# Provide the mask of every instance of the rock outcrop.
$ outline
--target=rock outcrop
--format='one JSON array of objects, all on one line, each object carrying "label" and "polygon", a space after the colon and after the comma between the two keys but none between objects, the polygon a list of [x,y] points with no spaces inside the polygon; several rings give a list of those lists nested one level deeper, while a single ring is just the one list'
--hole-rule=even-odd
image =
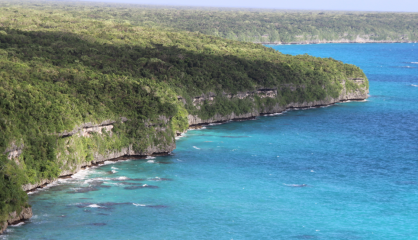
[{"label": "rock outcrop", "polygon": [[22,221],[30,219],[32,216],[33,215],[32,210],[30,207],[24,208],[22,206],[22,209],[20,213],[19,214],[15,211],[9,214],[8,218],[6,222],[0,223],[0,234],[1,234],[5,231],[8,226],[9,225],[16,224]]}]

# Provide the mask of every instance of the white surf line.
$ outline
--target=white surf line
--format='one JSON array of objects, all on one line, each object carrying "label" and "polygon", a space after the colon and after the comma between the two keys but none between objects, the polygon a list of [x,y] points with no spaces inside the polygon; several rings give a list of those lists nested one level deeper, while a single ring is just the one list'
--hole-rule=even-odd
[{"label": "white surf line", "polygon": [[[81,166],[85,169],[81,169],[75,173],[70,175],[68,175],[63,178],[64,176],[61,176],[51,182],[26,191],[27,195],[31,195],[42,191],[47,190],[52,187],[57,186],[68,181],[75,180],[85,180],[85,177],[89,174],[91,170],[110,164],[113,164],[121,162],[126,162],[130,161],[136,158],[134,158],[130,159],[110,160],[106,160],[97,164],[96,166],[92,165],[88,166]],[[145,159],[155,158],[155,157],[148,155]],[[112,169],[113,173],[114,169]]]},{"label": "white surf line", "polygon": [[140,206],[140,207],[144,207],[147,205],[145,204],[141,204],[133,203],[133,205],[137,207]]}]

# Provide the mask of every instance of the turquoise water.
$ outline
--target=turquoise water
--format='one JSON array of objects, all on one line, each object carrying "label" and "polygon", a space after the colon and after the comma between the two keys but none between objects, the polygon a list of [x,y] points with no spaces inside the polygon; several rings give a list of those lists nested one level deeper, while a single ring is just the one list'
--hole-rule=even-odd
[{"label": "turquoise water", "polygon": [[325,44],[277,46],[273,47],[287,54],[309,54],[322,57],[330,57],[360,66],[366,73],[370,81],[370,97],[368,101],[337,104],[331,107],[287,112],[280,115],[259,118],[254,121],[238,122],[209,126],[205,129],[189,131],[186,136],[178,140],[177,149],[170,156],[120,162],[85,171],[73,179],[62,181],[55,186],[29,196],[35,217],[20,227],[11,227],[3,238],[10,239],[418,239],[418,103],[418,63],[418,44]]}]

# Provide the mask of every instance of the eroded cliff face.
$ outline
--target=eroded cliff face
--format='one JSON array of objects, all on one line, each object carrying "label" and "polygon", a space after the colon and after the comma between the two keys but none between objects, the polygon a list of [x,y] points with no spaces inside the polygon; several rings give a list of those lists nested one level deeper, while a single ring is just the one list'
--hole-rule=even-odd
[{"label": "eroded cliff face", "polygon": [[[150,141],[140,150],[134,146],[130,145],[122,147],[102,150],[93,150],[86,153],[86,148],[91,148],[100,149],[99,145],[117,141],[119,137],[114,134],[112,130],[117,121],[109,119],[98,124],[92,123],[84,123],[68,132],[56,133],[61,138],[58,148],[57,158],[61,171],[60,176],[65,176],[73,174],[77,172],[84,167],[89,166],[113,159],[132,156],[144,156],[163,153],[168,153],[174,150],[176,146],[174,138],[168,137],[160,139],[160,141]],[[265,114],[270,114],[279,113],[289,109],[325,106],[340,102],[351,100],[363,100],[367,98],[369,91],[365,84],[366,80],[360,78],[356,79],[348,79],[341,82],[343,87],[338,98],[334,98],[328,97],[322,100],[307,102],[292,102],[284,106],[277,104],[273,106],[257,108],[242,114],[237,114],[233,113],[226,115],[215,114],[214,116],[208,119],[202,119],[198,116],[194,115],[188,115],[188,122],[190,126],[235,120],[243,120],[253,118]],[[223,93],[224,97],[231,99],[235,98],[242,99],[248,98],[254,100],[255,96],[262,98],[276,98],[278,91],[285,87],[292,91],[296,91],[298,87],[303,88],[306,86],[295,86],[287,84],[288,85],[275,88],[259,88],[254,91],[241,92],[234,94]],[[145,123],[145,127],[153,129],[151,135],[144,136],[144,138],[157,138],[162,135],[166,136],[170,135],[170,119],[160,115],[159,123]],[[24,150],[24,144],[18,145],[13,142],[5,152],[10,160],[14,160],[19,165],[19,157]],[[198,110],[204,101],[213,102],[216,96],[216,93],[209,93],[193,98],[193,104]],[[29,191],[53,181],[55,179],[43,179],[35,183],[27,184],[23,186],[24,191]],[[347,90],[346,81],[350,81],[358,86],[355,90]],[[121,117],[120,122],[130,121],[125,117]],[[89,139],[96,139],[96,142],[89,142]],[[184,100],[179,96],[180,101]],[[107,139],[102,141],[99,139]]]},{"label": "eroded cliff face", "polygon": [[[362,78],[355,78],[351,79],[343,80],[340,82],[343,86],[338,98],[327,97],[326,99],[309,102],[292,102],[284,106],[278,104],[274,106],[267,107],[259,109],[253,109],[248,113],[236,115],[235,112],[225,116],[218,114],[208,119],[202,119],[198,116],[194,115],[188,115],[188,121],[190,126],[209,124],[210,123],[224,122],[232,120],[241,120],[254,118],[260,115],[279,113],[289,109],[293,109],[314,107],[327,106],[335,103],[348,101],[352,100],[356,101],[365,100],[368,96],[369,90],[366,86],[365,82],[366,80]],[[253,99],[255,95],[261,98],[277,98],[277,88],[260,88],[255,91],[241,92],[234,95],[229,94],[225,94],[228,99],[237,98],[241,99],[248,98]],[[208,94],[199,96],[194,98],[193,103],[200,110],[200,106],[204,101],[213,102],[216,96],[213,92]],[[356,88],[349,91],[346,85],[349,80],[351,84],[355,84]],[[288,88],[292,91],[296,91],[298,87],[292,85],[286,85],[278,88],[284,87]],[[304,88],[304,86],[299,86],[299,87]]]},{"label": "eroded cliff face", "polygon": [[[98,153],[94,153],[92,161],[82,161],[73,163],[63,162],[63,169],[60,174],[60,177],[71,175],[76,173],[82,169],[82,168],[102,163],[109,160],[115,160],[119,158],[130,157],[138,157],[149,156],[155,154],[166,154],[172,152],[175,148],[175,141],[164,145],[151,145],[144,151],[135,151],[132,146],[127,147],[123,148],[119,151],[116,150],[112,151],[108,151],[103,154]],[[29,191],[45,185],[55,181],[55,179],[45,179],[33,184],[29,183],[22,186],[24,191]]]},{"label": "eroded cliff face", "polygon": [[[155,154],[164,154],[169,153],[175,149],[175,139],[171,136],[170,119],[160,115],[158,123],[152,123],[146,122],[145,126],[152,131],[143,137],[144,141],[151,139],[155,140],[146,142],[143,147],[138,147],[131,144],[120,147],[113,147],[124,144],[119,142],[120,138],[112,130],[116,121],[110,120],[106,120],[99,124],[85,123],[71,131],[58,134],[60,137],[57,149],[57,160],[61,170],[60,177],[75,174],[83,168],[89,166],[101,163],[108,160],[112,160],[125,157],[136,157],[147,156]],[[54,181],[56,179],[42,179],[35,183],[29,183],[22,186],[24,191],[29,191]],[[24,151],[24,148],[15,148],[10,150],[9,159],[18,163],[20,154]],[[129,120],[125,118],[122,118],[122,123]]]},{"label": "eroded cliff face", "polygon": [[31,218],[33,216],[32,209],[29,207],[26,208],[22,207],[22,209],[20,213],[18,214],[16,211],[9,213],[8,219],[6,222],[0,223],[0,234],[1,234],[7,229],[8,225],[16,224],[17,223],[21,221],[27,220]]}]

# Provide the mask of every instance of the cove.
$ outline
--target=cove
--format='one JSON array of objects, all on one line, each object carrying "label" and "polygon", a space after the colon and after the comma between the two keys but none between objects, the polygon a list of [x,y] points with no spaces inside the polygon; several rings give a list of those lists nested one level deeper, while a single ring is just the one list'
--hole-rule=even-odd
[{"label": "cove", "polygon": [[330,107],[293,111],[249,121],[207,126],[203,129],[190,131],[177,141],[177,149],[170,156],[141,160],[120,162],[81,172],[72,179],[60,181],[57,185],[31,195],[30,200],[35,216],[20,227],[10,227],[1,238],[8,239],[214,239],[410,239],[418,235],[415,212],[418,206],[418,192],[417,167],[418,108],[416,101],[418,94],[418,66],[416,56],[417,44],[322,44],[318,45],[305,45],[273,46],[285,54],[308,54],[321,57],[330,57],[362,67],[370,81],[370,96],[366,102],[340,103]]}]

